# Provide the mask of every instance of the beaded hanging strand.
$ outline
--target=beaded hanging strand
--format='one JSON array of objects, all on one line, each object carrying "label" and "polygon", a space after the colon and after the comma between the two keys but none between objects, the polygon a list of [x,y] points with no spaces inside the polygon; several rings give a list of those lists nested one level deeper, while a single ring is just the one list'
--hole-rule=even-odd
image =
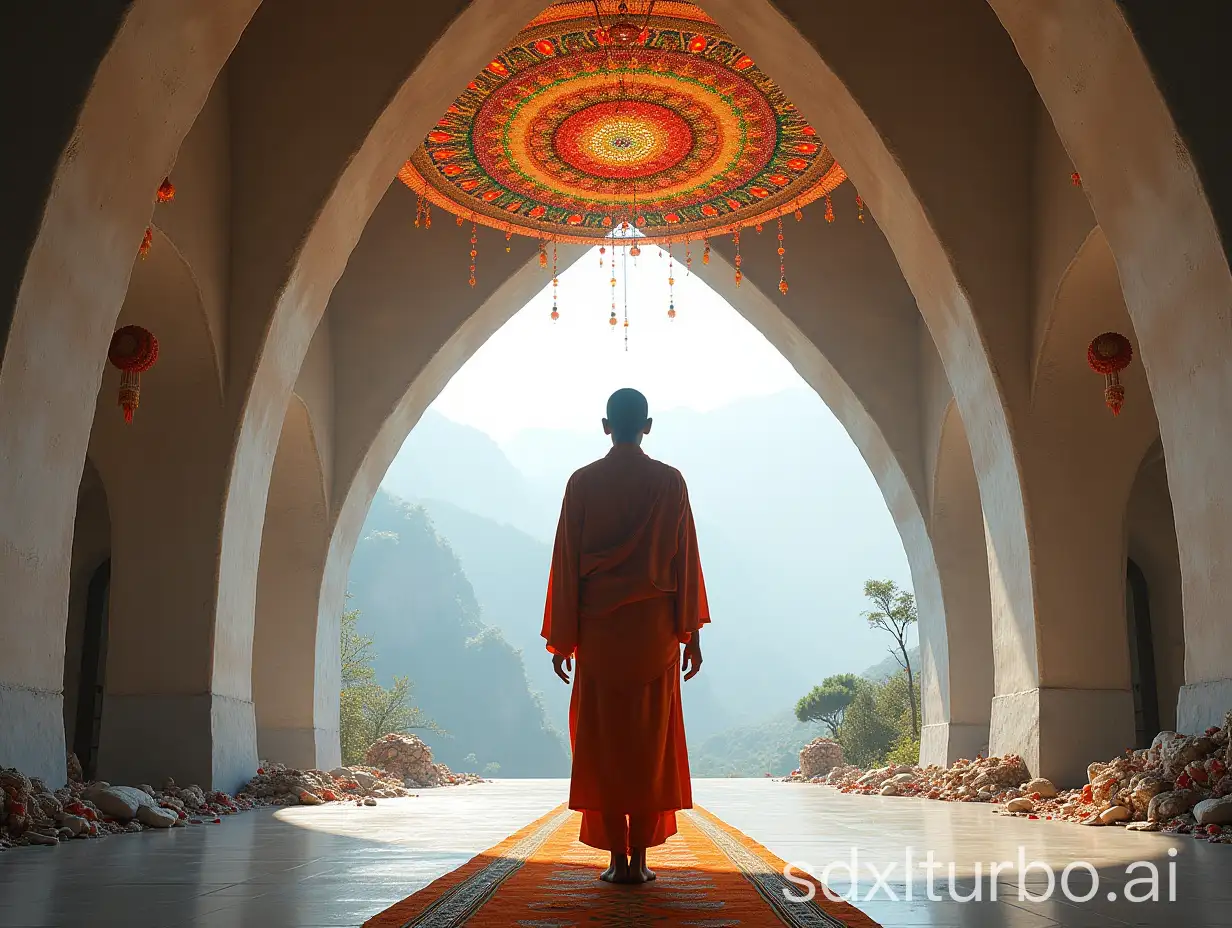
[{"label": "beaded hanging strand", "polygon": [[832,202],[828,193],[825,197],[825,218],[828,223],[833,223],[835,218]]},{"label": "beaded hanging strand", "polygon": [[539,261],[540,267],[546,269],[547,267],[546,242],[542,237],[539,241],[540,248],[539,257]]},{"label": "beaded hanging strand", "polygon": [[669,240],[667,247],[668,263],[669,305],[667,314],[670,320],[676,318],[676,311],[674,305],[674,278],[673,261],[672,244]]},{"label": "beaded hanging strand", "polygon": [[691,240],[686,239],[686,276],[691,275],[691,265],[692,261],[691,252]]},{"label": "beaded hanging strand", "polygon": [[778,225],[778,233],[777,231],[778,245],[777,251],[780,261],[780,280],[778,288],[781,293],[786,294],[788,290],[788,285],[785,278],[785,255],[784,238],[782,217],[780,216],[777,221]]},{"label": "beaded hanging strand", "polygon": [[702,263],[707,266],[710,262],[710,247],[708,238],[703,238],[704,246],[702,259]]},{"label": "beaded hanging strand", "polygon": [[858,211],[857,217],[859,222],[864,222],[864,213],[865,205],[861,196],[857,193],[856,199],[856,203]]},{"label": "beaded hanging strand", "polygon": [[552,282],[553,302],[551,314],[551,318],[554,322],[559,319],[559,315],[557,301],[557,288],[558,284],[557,269],[557,244],[555,240],[553,241],[552,264]]},{"label": "beaded hanging strand", "polygon": [[472,216],[472,230],[470,238],[470,261],[470,271],[469,284],[473,289],[476,285],[476,268],[477,246],[477,224]]},{"label": "beaded hanging strand", "polygon": [[[630,250],[626,248],[622,260],[622,272],[624,280],[623,293],[624,302],[623,311],[624,351],[628,352],[628,338],[629,328],[628,305],[628,257]],[[635,241],[634,248],[637,248]]]},{"label": "beaded hanging strand", "polygon": [[420,227],[422,218],[424,213],[424,198],[422,194],[417,194],[417,206],[414,224],[416,228]]},{"label": "beaded hanging strand", "polygon": [[424,229],[431,229],[431,214],[430,210],[431,206],[431,202],[426,202],[424,209]]},{"label": "beaded hanging strand", "polygon": [[733,235],[733,240],[735,247],[735,283],[738,289],[741,285],[743,276],[741,267],[742,261],[740,250],[740,229],[738,225]]}]

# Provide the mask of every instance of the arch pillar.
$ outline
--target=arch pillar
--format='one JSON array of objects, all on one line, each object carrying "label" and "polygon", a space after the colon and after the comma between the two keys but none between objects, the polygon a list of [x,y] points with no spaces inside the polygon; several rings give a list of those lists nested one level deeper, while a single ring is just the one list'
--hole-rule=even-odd
[{"label": "arch pillar", "polygon": [[263,530],[258,576],[252,674],[259,758],[299,768],[331,769],[340,764],[337,690],[339,686],[337,660],[318,659],[318,641],[337,621],[318,631],[318,609],[321,598],[321,580],[328,551],[328,509],[316,440],[305,404],[294,394],[288,407],[273,467]]},{"label": "arch pillar", "polygon": [[978,484],[963,422],[955,404],[948,404],[942,423],[935,466],[929,524],[943,604],[944,625],[926,629],[921,609],[921,649],[924,672],[922,692],[926,720],[921,735],[921,764],[946,765],[988,750],[994,681],[987,547]]},{"label": "arch pillar", "polygon": [[1074,164],[1113,253],[1159,418],[1160,432],[1167,457],[1179,548],[1185,607],[1185,684],[1178,698],[1177,727],[1192,732],[1220,722],[1232,701],[1232,624],[1226,620],[1226,604],[1232,596],[1232,571],[1225,553],[1232,548],[1232,501],[1224,489],[1232,448],[1232,333],[1228,327],[1228,306],[1232,304],[1232,274],[1200,177],[1119,4],[1111,0],[1074,4],[1059,0],[989,0],[1029,71]]}]

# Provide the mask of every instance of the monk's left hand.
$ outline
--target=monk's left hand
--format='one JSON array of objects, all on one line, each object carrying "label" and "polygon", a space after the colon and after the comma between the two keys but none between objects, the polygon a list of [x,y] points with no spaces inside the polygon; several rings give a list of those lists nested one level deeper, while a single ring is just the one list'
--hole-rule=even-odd
[{"label": "monk's left hand", "polygon": [[683,680],[688,681],[700,672],[703,661],[700,645],[699,632],[694,632],[690,640],[684,647],[681,669],[685,673]]},{"label": "monk's left hand", "polygon": [[572,672],[572,657],[558,654],[553,654],[553,667],[555,674],[567,684],[571,682],[566,670]]}]

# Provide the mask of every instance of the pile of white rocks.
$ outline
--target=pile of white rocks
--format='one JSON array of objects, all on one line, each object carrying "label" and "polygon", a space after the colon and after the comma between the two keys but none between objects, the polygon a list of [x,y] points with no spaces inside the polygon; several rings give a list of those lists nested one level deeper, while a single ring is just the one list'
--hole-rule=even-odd
[{"label": "pile of white rocks", "polygon": [[841,745],[834,739],[819,737],[805,745],[801,750],[799,756],[800,766],[792,775],[793,779],[812,781],[817,780],[829,774],[834,768],[845,766],[845,759]]},{"label": "pile of white rocks", "polygon": [[[330,771],[297,769],[263,760],[252,778],[234,797],[222,791],[207,791],[196,785],[180,786],[168,778],[160,789],[143,783],[137,787],[113,785],[104,781],[83,782],[76,756],[69,754],[67,762],[68,784],[53,791],[37,777],[27,777],[15,769],[0,767],[0,850],[21,845],[55,845],[65,840],[195,825],[220,824],[223,816],[261,806],[316,805],[333,802],[349,802],[361,806],[374,806],[378,799],[412,796],[417,789],[485,782],[477,774],[455,774],[444,765],[433,763],[429,746],[413,735],[389,735],[375,743],[368,751],[368,764],[338,767]],[[388,757],[390,764],[374,763],[374,759]]]},{"label": "pile of white rocks", "polygon": [[957,760],[951,767],[898,765],[866,770],[850,765],[837,765],[824,776],[805,777],[800,769],[787,780],[823,783],[847,793],[918,797],[946,801],[994,803],[996,813],[1032,819],[1066,821],[1091,826],[1123,825],[1129,830],[1185,834],[1214,843],[1232,843],[1232,710],[1222,726],[1210,728],[1199,736],[1160,731],[1148,749],[1128,750],[1120,757],[1088,765],[1088,783],[1079,789],[1059,791],[1048,778],[1031,778],[1023,759],[1015,755]]},{"label": "pile of white rocks", "polygon": [[372,766],[389,772],[402,779],[404,783],[420,788],[430,788],[449,785],[461,785],[484,782],[477,774],[454,773],[445,764],[434,763],[430,747],[415,735],[394,733],[386,735],[370,746],[364,758]]},{"label": "pile of white rocks", "polygon": [[910,796],[948,801],[983,802],[1001,802],[1019,795],[1026,785],[1046,789],[1051,785],[1044,781],[1032,781],[1023,759],[1015,754],[1002,757],[978,757],[974,760],[961,759],[948,769],[935,765],[924,767],[905,765],[894,765],[868,770],[849,765],[837,766],[819,781],[835,787],[846,793]]},{"label": "pile of white rocks", "polygon": [[65,840],[221,822],[221,816],[252,808],[254,803],[247,797],[233,797],[221,791],[206,791],[197,786],[180,787],[168,779],[161,790],[145,784],[136,787],[114,786],[104,781],[82,782],[76,758],[70,755],[68,763],[69,783],[53,791],[39,778],[26,776],[16,769],[0,767],[0,849],[21,845],[55,845]]},{"label": "pile of white rocks", "polygon": [[1228,713],[1222,726],[1211,728],[1197,737],[1169,731],[1158,733],[1149,749],[1131,750],[1109,761],[1089,764],[1088,781],[1082,788],[1046,795],[1028,793],[1005,804],[1004,814],[1075,822],[1086,825],[1124,825],[1129,830],[1185,834],[1214,843],[1232,843],[1232,712]]}]

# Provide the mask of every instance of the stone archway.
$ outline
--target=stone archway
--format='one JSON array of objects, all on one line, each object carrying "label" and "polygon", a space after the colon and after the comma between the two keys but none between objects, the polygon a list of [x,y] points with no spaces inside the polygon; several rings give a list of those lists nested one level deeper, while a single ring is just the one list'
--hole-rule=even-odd
[{"label": "stone archway", "polygon": [[[774,75],[790,94],[828,118],[827,134],[880,221],[923,311],[962,410],[988,515],[994,618],[1014,659],[996,681],[1005,726],[994,725],[994,747],[1029,743],[1041,702],[1035,619],[1063,605],[1039,600],[1025,512],[1034,475],[1019,468],[1012,426],[1030,389],[1021,350],[1024,229],[1008,219],[1027,205],[1020,111],[1034,104],[1017,60],[974,3],[936,11],[889,0],[830,11],[824,23],[805,5],[716,3],[706,5],[758,58],[783,62]],[[213,604],[220,627],[209,688],[238,707],[218,724],[244,730],[259,524],[286,400],[326,299],[404,144],[423,133],[407,114],[430,121],[492,48],[527,19],[535,4],[470,4],[424,60],[414,51],[358,41],[365,19],[383,22],[382,35],[443,33],[452,10],[400,34],[392,7],[373,2],[309,21],[288,3],[267,0],[227,75],[239,84],[232,150],[240,154],[234,188],[232,322],[227,331],[227,410],[238,431],[233,467],[214,500],[226,513]],[[70,500],[84,459],[90,404],[136,242],[149,215],[149,199],[253,8],[236,5],[136,6],[111,43],[64,155],[22,277],[0,377],[0,436],[15,473],[37,476],[6,484],[0,577],[11,592],[13,621],[35,627],[33,649],[4,663],[5,705],[46,719],[57,718],[58,628],[45,635],[41,617],[63,613]],[[1200,187],[1185,164],[1167,161],[1176,148],[1170,118],[1111,1],[1074,12],[1056,1],[1035,21],[1024,4],[1005,0],[996,6],[1088,187],[1117,259],[1160,406],[1164,439],[1177,463],[1177,520],[1190,614],[1190,717],[1226,701],[1219,684],[1226,650],[1216,607],[1224,597],[1196,580],[1216,575],[1228,519],[1204,500],[1226,458],[1223,435],[1189,448],[1185,423],[1226,421],[1225,333],[1218,326],[1230,279]],[[1070,101],[1064,75],[1081,72],[1092,48],[1107,49],[1124,73]],[[1191,236],[1180,245],[1142,234],[1129,208],[1143,196]],[[1120,157],[1135,157],[1134,177],[1165,176],[1170,186],[1125,188],[1117,179]],[[907,120],[889,66],[913,75],[920,98]],[[895,43],[887,60],[868,61],[859,38],[873,33]],[[1116,120],[1115,132],[1090,132],[1084,114],[1097,110]],[[47,429],[24,429],[18,412],[37,407],[47,416]],[[17,745],[15,756],[54,777],[48,758]],[[1197,370],[1200,404],[1184,402],[1189,370]],[[1005,219],[993,230],[969,220],[976,209]],[[329,88],[340,72],[350,77],[347,105]],[[902,28],[891,35],[863,26],[887,16]],[[295,163],[289,151],[321,152],[321,163]],[[337,133],[329,144],[315,145],[314,123]],[[1059,699],[1083,699],[1085,691],[1053,686]],[[340,67],[347,54],[364,56],[362,69]],[[1116,105],[1131,91],[1145,110]],[[1186,320],[1180,333],[1166,328],[1169,315]],[[1043,40],[1059,22],[1062,46]],[[147,106],[130,107],[135,86]],[[134,160],[131,138],[147,139]],[[131,132],[116,132],[120,112]],[[792,12],[799,32],[777,10]]]}]

